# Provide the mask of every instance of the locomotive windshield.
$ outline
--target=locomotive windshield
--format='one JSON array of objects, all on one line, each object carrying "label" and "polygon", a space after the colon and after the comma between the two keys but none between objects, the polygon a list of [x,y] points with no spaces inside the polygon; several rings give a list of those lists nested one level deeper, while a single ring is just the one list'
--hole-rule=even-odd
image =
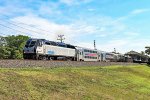
[{"label": "locomotive windshield", "polygon": [[35,46],[36,42],[37,41],[31,41],[30,46],[31,47]]},{"label": "locomotive windshield", "polygon": [[26,43],[25,47],[32,47],[36,45],[37,40],[29,39]]}]

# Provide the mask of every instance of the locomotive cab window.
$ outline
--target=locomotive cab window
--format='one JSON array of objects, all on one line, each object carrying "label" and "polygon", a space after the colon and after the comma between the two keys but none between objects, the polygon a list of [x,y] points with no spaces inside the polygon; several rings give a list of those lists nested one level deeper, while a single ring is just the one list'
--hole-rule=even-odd
[{"label": "locomotive cab window", "polygon": [[28,47],[30,43],[30,40],[28,40],[25,45],[25,47]]},{"label": "locomotive cab window", "polygon": [[26,42],[26,45],[29,45],[30,41],[30,40]]},{"label": "locomotive cab window", "polygon": [[30,46],[31,47],[35,46],[36,42],[37,41],[31,41]]}]

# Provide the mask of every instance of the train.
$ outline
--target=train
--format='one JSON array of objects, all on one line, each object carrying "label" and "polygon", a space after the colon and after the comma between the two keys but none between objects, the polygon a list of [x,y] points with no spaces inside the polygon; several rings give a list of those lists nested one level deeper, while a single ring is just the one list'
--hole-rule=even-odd
[{"label": "train", "polygon": [[78,61],[92,61],[107,62],[111,61],[120,62],[126,62],[131,58],[124,55],[118,53],[107,52],[95,49],[91,49],[83,47],[76,46],[69,44],[58,42],[51,41],[44,39],[42,39],[30,38],[26,43],[23,49],[23,58],[26,59],[44,60],[61,60]]}]

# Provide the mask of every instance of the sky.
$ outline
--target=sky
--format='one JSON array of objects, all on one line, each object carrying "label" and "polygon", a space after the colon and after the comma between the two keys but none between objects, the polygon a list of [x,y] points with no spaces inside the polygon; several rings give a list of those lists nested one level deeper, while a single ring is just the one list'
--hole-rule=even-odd
[{"label": "sky", "polygon": [[33,38],[41,38],[50,40],[54,41],[58,41],[57,36],[61,34],[65,35],[65,42],[75,45],[88,48],[94,48],[93,43],[94,39],[96,42],[96,48],[100,50],[105,51],[112,52],[116,47],[117,52],[124,53],[133,50],[140,52],[145,50],[145,46],[150,46],[150,0],[0,0],[0,35],[4,36],[11,35],[27,35]]}]

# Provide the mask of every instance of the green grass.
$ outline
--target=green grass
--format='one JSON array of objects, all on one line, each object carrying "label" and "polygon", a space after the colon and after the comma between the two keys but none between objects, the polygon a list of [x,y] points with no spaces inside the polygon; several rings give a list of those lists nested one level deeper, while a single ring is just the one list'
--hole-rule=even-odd
[{"label": "green grass", "polygon": [[150,96],[150,67],[149,67],[145,65],[135,65],[133,66],[120,66],[98,67],[84,67],[76,68],[78,67],[69,68],[71,67],[60,68],[56,68],[52,69],[48,68],[11,68],[13,69],[7,68],[0,68],[0,99],[5,100],[60,100],[74,100],[72,99],[79,100],[107,100],[105,99],[112,100],[133,100],[137,99],[144,100],[149,100]]}]

